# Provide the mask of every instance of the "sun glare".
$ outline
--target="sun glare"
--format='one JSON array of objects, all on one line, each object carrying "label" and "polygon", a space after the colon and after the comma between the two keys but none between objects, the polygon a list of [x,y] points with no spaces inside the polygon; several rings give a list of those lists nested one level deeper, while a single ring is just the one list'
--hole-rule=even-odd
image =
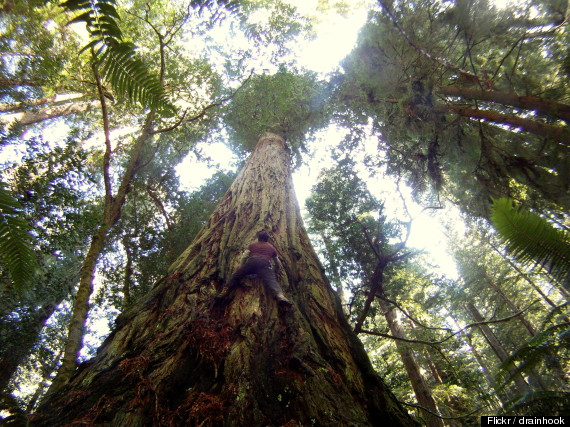
[{"label": "sun glare", "polygon": [[298,6],[303,13],[309,15],[313,14],[319,17],[315,29],[316,37],[305,44],[299,52],[299,62],[307,68],[320,73],[326,73],[335,69],[343,58],[350,52],[355,45],[359,29],[364,25],[367,14],[367,8],[362,5],[348,10],[344,16],[334,11],[317,11],[316,1],[308,2],[301,0],[300,3],[308,3],[304,6]]}]

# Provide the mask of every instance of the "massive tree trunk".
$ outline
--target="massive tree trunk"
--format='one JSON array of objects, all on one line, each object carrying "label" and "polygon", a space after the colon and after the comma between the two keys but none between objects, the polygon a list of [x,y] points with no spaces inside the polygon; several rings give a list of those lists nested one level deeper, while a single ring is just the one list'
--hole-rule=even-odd
[{"label": "massive tree trunk", "polygon": [[[363,426],[368,425],[414,425],[412,421],[375,373],[362,346],[348,325],[304,229],[292,187],[289,153],[283,140],[274,134],[261,139],[255,151],[204,227],[188,248],[172,266],[167,277],[159,281],[146,297],[118,318],[114,329],[92,360],[83,364],[67,385],[47,398],[32,419],[32,425],[84,423],[119,425],[289,425]],[[280,255],[285,270],[277,279],[294,306],[283,312],[257,279],[245,281],[252,287],[238,288],[224,299],[216,299],[218,292],[239,262],[239,254],[261,228],[267,230]]]}]

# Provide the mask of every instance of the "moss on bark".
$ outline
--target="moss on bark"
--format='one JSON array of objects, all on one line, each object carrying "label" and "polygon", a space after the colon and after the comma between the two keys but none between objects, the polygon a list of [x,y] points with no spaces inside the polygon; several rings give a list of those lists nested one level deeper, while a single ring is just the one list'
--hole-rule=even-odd
[{"label": "moss on bark", "polygon": [[[96,357],[81,367],[67,386],[47,399],[33,417],[32,425],[74,424],[80,422],[119,425],[191,425],[266,426],[321,425],[325,426],[410,425],[414,423],[375,373],[361,344],[348,325],[304,229],[291,180],[289,152],[282,138],[269,134],[261,139],[250,159],[222,200],[208,222],[189,247],[171,267],[168,276],[159,282],[146,298],[118,318],[114,330],[100,348]],[[261,229],[267,229],[285,267],[277,280],[294,304],[289,310],[282,311],[257,279],[247,281],[250,287],[239,287],[225,299],[216,299],[216,295],[237,265],[240,253]]]}]

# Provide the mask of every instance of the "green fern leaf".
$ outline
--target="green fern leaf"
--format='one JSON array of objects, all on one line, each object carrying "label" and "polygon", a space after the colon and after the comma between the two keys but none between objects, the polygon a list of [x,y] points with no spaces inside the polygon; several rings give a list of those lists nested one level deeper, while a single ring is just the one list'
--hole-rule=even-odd
[{"label": "green fern leaf", "polygon": [[[85,22],[90,36],[91,40],[81,53],[92,48],[96,59],[103,70],[103,75],[117,94],[124,96],[131,102],[137,102],[148,108],[154,108],[166,117],[175,114],[175,108],[169,101],[158,79],[147,70],[142,61],[136,59],[135,46],[123,41],[123,37],[117,22],[120,18],[116,8],[116,0],[65,0],[60,5],[65,9],[72,12],[79,13],[71,22]],[[190,5],[199,9],[217,6],[221,7],[245,21],[240,2],[236,0],[193,0]]]},{"label": "green fern leaf", "polygon": [[28,225],[24,219],[20,216],[21,207],[17,200],[13,198],[5,183],[0,182],[0,259],[11,277],[15,288],[20,292],[24,292],[29,286],[32,281],[37,262],[34,252],[30,243],[30,236],[28,233]]},{"label": "green fern leaf", "polygon": [[96,59],[103,71],[102,75],[111,86],[117,95],[126,97],[130,102],[140,103],[144,108],[153,108],[165,116],[170,116],[175,112],[175,108],[169,101],[158,79],[147,70],[143,62],[137,59],[134,44],[123,42],[123,37],[117,22],[119,15],[115,7],[115,0],[67,0],[61,3],[64,9],[72,12],[79,13],[70,23],[82,22],[86,24],[91,39],[88,45],[81,50],[81,53],[92,48]]},{"label": "green fern leaf", "polygon": [[511,201],[505,198],[501,198],[493,201],[491,216],[491,221],[510,253],[522,263],[527,265],[538,264],[545,268],[566,287],[570,289],[570,238],[567,232],[552,226],[548,221],[537,214],[514,207]]},{"label": "green fern leaf", "polygon": [[511,382],[516,375],[534,370],[539,365],[565,351],[570,348],[570,340],[568,336],[570,332],[570,326],[566,323],[562,323],[550,327],[531,338],[522,344],[520,348],[518,349],[501,363],[498,379],[502,384],[501,389]]}]

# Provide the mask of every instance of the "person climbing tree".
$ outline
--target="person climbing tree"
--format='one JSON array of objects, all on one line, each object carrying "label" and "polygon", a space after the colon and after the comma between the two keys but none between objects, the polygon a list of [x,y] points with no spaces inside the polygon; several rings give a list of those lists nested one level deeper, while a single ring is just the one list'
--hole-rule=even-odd
[{"label": "person climbing tree", "polygon": [[[264,286],[277,301],[280,306],[285,307],[293,305],[285,296],[277,280],[276,276],[281,268],[281,263],[278,257],[278,253],[274,246],[269,243],[269,234],[265,231],[260,231],[257,235],[258,241],[249,245],[243,256],[245,260],[239,269],[234,273],[226,284],[218,297],[221,298],[227,296],[232,289],[240,284],[240,280],[248,275],[255,274],[259,276],[263,282]],[[274,270],[272,267],[272,259],[273,260]]]},{"label": "person climbing tree", "polygon": [[[182,426],[393,426],[412,427],[417,425],[375,371],[362,345],[348,323],[304,228],[291,177],[291,151],[283,138],[275,134],[265,134],[259,141],[247,162],[206,223],[188,247],[150,291],[117,318],[113,330],[98,350],[94,358],[81,364],[67,384],[44,399],[29,420],[33,427],[83,424],[125,426],[167,425]],[[215,299],[223,285],[239,267],[239,254],[260,229],[271,231],[271,244],[278,252],[283,266],[279,284],[296,307],[285,316],[279,316],[278,304],[267,304],[273,297],[262,283],[254,283],[251,290],[236,289],[227,304],[216,303]]]}]

